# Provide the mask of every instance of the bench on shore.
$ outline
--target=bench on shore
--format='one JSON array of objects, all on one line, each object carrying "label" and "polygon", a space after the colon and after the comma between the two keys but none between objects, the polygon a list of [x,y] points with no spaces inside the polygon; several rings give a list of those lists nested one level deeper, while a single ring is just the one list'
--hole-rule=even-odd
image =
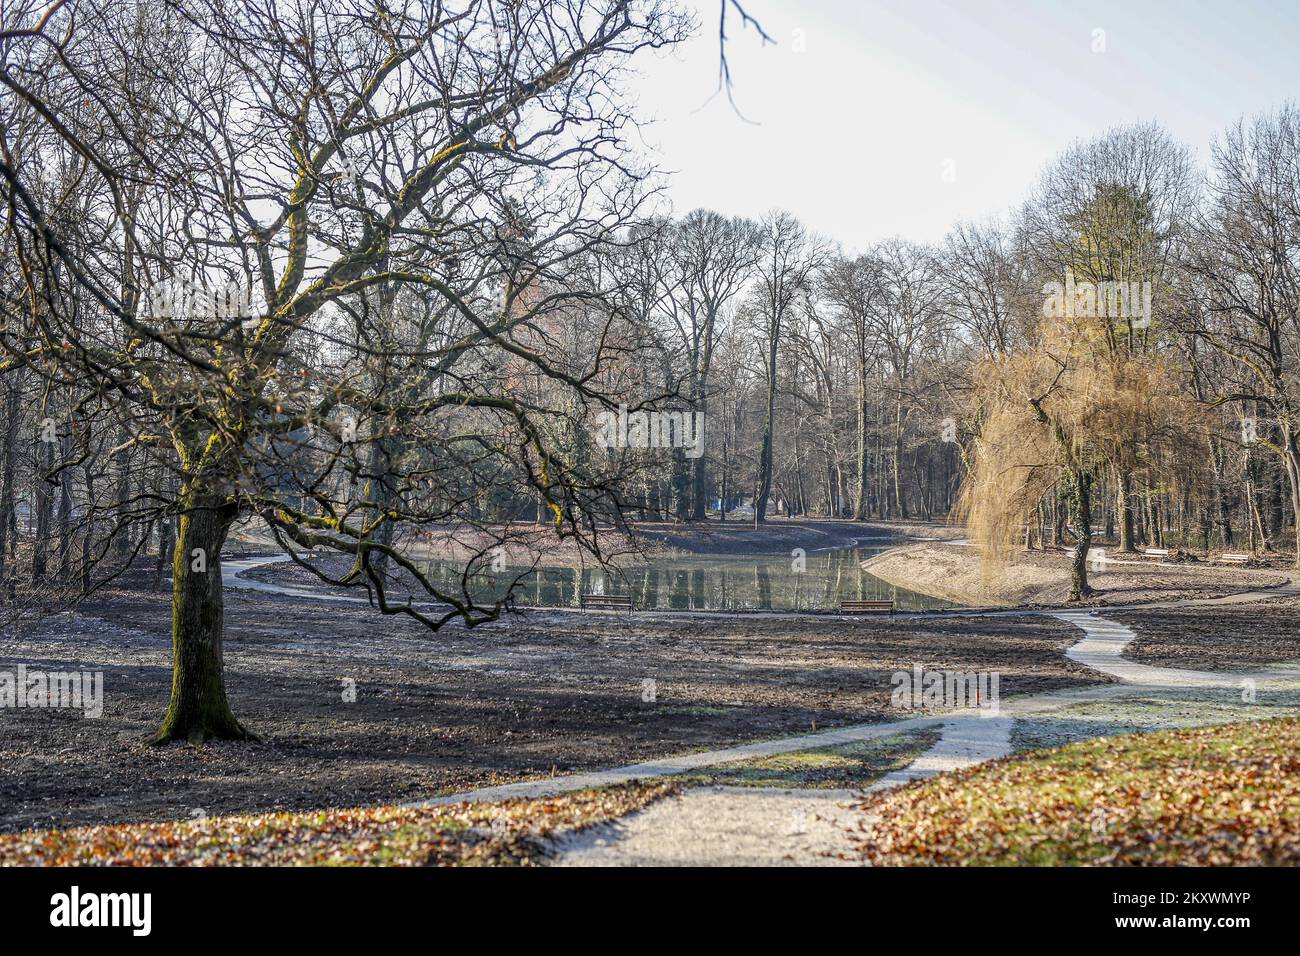
[{"label": "bench on shore", "polygon": [[841,614],[871,613],[878,612],[887,612],[892,616],[894,612],[894,601],[890,600],[841,600],[839,609]]},{"label": "bench on shore", "polygon": [[583,593],[581,597],[581,608],[586,609],[619,610],[625,610],[630,613],[634,608],[634,603],[632,597],[623,595],[587,594]]},{"label": "bench on shore", "polygon": [[1242,564],[1251,560],[1251,555],[1243,553],[1223,553],[1216,560],[1220,562]]}]

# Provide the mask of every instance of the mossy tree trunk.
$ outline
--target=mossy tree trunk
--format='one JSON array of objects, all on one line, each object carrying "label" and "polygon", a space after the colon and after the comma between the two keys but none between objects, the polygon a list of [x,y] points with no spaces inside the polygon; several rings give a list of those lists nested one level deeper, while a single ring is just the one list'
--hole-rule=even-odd
[{"label": "mossy tree trunk", "polygon": [[253,736],[237,722],[228,704],[223,675],[223,626],[224,608],[220,552],[238,509],[224,497],[199,495],[191,491],[183,494],[178,537],[173,560],[172,632],[173,636],[173,683],[167,713],[153,742],[187,741],[196,743],[211,739],[249,739]]},{"label": "mossy tree trunk", "polygon": [[1070,602],[1077,602],[1093,593],[1088,581],[1088,569],[1087,564],[1091,543],[1092,518],[1091,511],[1091,477],[1086,471],[1079,469],[1070,469],[1069,478],[1070,519],[1077,538],[1072,557]]}]

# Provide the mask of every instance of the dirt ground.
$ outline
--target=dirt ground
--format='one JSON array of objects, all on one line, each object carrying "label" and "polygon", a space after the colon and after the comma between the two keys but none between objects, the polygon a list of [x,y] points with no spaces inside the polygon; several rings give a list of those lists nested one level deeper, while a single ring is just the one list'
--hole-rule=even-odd
[{"label": "dirt ground", "polygon": [[1126,656],[1148,664],[1201,670],[1252,669],[1275,663],[1300,661],[1300,599],[1287,598],[1241,606],[1203,607],[1158,611],[1117,611],[1109,615],[1134,629],[1140,638],[1127,649]]},{"label": "dirt ground", "polygon": [[[928,669],[998,670],[1007,696],[1100,682],[1098,674],[1066,661],[1062,652],[1080,636],[1075,628],[1049,618],[846,619],[830,616],[636,614],[629,617],[538,610],[470,631],[455,625],[434,635],[401,617],[383,617],[364,607],[235,590],[226,593],[226,682],[236,714],[263,739],[260,743],[150,748],[142,743],[160,722],[170,683],[169,594],[148,589],[149,574],[126,577],[75,610],[0,636],[0,669],[103,670],[106,706],[101,720],[62,710],[0,709],[0,832],[82,824],[168,820],[229,813],[355,806],[422,798],[497,783],[607,767],[678,753],[899,716],[890,706],[891,674],[920,664]],[[1208,668],[1251,666],[1300,657],[1300,599],[1254,605],[1164,612],[1114,612],[1142,635],[1131,653],[1149,663]],[[788,522],[754,534],[737,527],[696,536],[667,527],[664,545],[724,553],[845,544],[854,537],[901,533],[951,539],[954,530],[916,524],[884,529],[846,522]],[[1221,593],[1283,579],[1281,571],[1150,565],[1096,574],[1102,601],[1111,604]],[[974,560],[969,548],[918,546]],[[1037,556],[1028,562],[1055,573],[1056,557]],[[258,573],[306,575],[301,569],[277,566]],[[355,702],[343,699],[346,683],[355,681]]]},{"label": "dirt ground", "polygon": [[[417,798],[500,782],[617,765],[663,755],[900,716],[890,708],[891,674],[917,664],[936,669],[1000,670],[1003,694],[1012,695],[1096,682],[1096,675],[1064,660],[1061,651],[1078,637],[1070,626],[1044,618],[915,622],[872,620],[583,615],[544,611],[468,631],[456,626],[431,635],[417,624],[358,607],[323,604],[239,590],[226,595],[226,680],[234,711],[264,742],[149,748],[142,741],[159,723],[171,680],[168,595],[123,587],[3,642],[0,666],[104,671],[104,716],[94,720],[66,710],[0,710],[0,830],[11,832],[41,826],[176,819],[205,814],[357,805]],[[343,702],[344,679],[355,680],[356,702]]]},{"label": "dirt ground", "polygon": [[[1013,565],[986,574],[976,548],[957,545],[916,544],[892,549],[863,563],[869,572],[894,584],[970,606],[1053,607],[1065,604],[1070,590],[1069,556],[1062,552],[1017,552]],[[1108,606],[1215,596],[1256,587],[1266,587],[1283,583],[1293,575],[1281,569],[1245,568],[1206,562],[1166,564],[1138,557],[1123,557],[1089,568],[1089,583],[1097,593],[1082,604],[1090,606]]]}]

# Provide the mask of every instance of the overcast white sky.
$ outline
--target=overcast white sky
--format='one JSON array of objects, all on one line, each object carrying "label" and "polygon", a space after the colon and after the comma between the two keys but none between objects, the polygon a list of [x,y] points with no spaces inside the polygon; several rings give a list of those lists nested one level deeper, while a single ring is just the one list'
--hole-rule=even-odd
[{"label": "overcast white sky", "polygon": [[[1019,203],[1046,163],[1066,146],[1117,125],[1156,119],[1206,161],[1212,138],[1241,115],[1265,111],[1300,95],[1300,3],[1295,0],[1088,0],[743,0],[776,42],[765,46],[729,18],[729,49],[737,103],[750,124],[736,115],[722,96],[709,100],[717,80],[717,0],[694,0],[704,22],[698,36],[673,52],[643,59],[634,89],[642,115],[657,119],[641,135],[672,175],[670,192],[678,212],[705,205],[729,214],[757,215],[782,206],[852,250],[892,235],[937,242],[955,220],[1000,215]],[[1094,50],[1096,30],[1104,30],[1104,53]]]}]

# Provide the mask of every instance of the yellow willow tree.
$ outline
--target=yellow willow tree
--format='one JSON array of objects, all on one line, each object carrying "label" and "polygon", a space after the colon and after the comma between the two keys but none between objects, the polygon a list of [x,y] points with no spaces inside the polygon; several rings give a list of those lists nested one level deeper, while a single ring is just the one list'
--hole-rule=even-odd
[{"label": "yellow willow tree", "polygon": [[981,427],[974,444],[971,467],[963,484],[958,509],[982,555],[986,574],[993,575],[1010,563],[1019,530],[1034,515],[1043,498],[1059,489],[1068,501],[1069,527],[1075,539],[1069,601],[1080,601],[1092,593],[1087,576],[1092,530],[1092,487],[1099,471],[1115,461],[1121,449],[1142,446],[1154,461],[1175,453],[1180,438],[1199,426],[1200,409],[1184,392],[1175,373],[1162,360],[1111,353],[1099,339],[1096,324],[1045,319],[1030,347],[1018,352],[984,359],[975,370],[974,383]]},{"label": "yellow willow tree", "polygon": [[[1096,138],[1068,149],[1050,165],[1022,216],[1027,252],[1040,278],[1092,288],[1071,307],[1085,308],[1098,320],[1097,343],[1118,358],[1163,352],[1167,345],[1159,331],[1180,308],[1177,265],[1195,210],[1200,186],[1190,152],[1155,123],[1113,129]],[[1119,522],[1119,545],[1122,552],[1135,550],[1134,478],[1139,469],[1141,449],[1119,447],[1109,461]]]}]

